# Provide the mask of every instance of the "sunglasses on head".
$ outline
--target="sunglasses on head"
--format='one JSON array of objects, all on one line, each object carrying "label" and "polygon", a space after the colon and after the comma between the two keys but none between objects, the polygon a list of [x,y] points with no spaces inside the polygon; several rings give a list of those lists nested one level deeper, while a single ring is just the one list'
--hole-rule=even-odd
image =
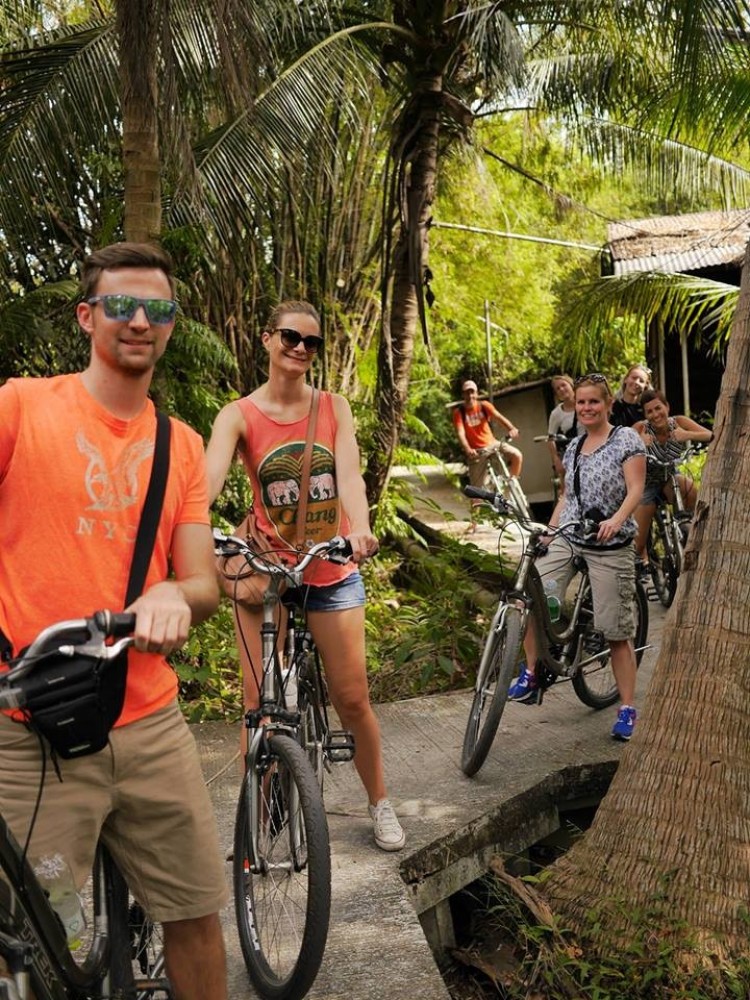
[{"label": "sunglasses on head", "polygon": [[301,335],[297,330],[286,328],[278,328],[274,331],[279,334],[282,344],[286,347],[291,349],[295,348],[302,342],[307,353],[312,354],[317,353],[323,344],[323,338],[315,335]]},{"label": "sunglasses on head", "polygon": [[578,386],[585,383],[600,384],[609,385],[606,376],[601,373],[596,373],[596,372],[577,377],[574,382],[574,386]]},{"label": "sunglasses on head", "polygon": [[124,294],[105,294],[91,297],[86,300],[88,304],[93,305],[101,303],[107,318],[119,321],[131,321],[139,307],[143,307],[149,322],[153,324],[166,324],[172,322],[176,316],[177,305],[176,301],[170,299],[150,298],[146,299]]}]

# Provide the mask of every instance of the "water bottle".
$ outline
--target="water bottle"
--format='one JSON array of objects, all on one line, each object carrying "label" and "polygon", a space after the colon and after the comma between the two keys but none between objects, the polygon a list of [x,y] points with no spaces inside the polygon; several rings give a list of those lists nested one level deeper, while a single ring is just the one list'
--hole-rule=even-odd
[{"label": "water bottle", "polygon": [[297,710],[298,706],[297,666],[295,661],[293,661],[292,667],[284,673],[283,686],[285,702],[287,710],[292,712]]},{"label": "water bottle", "polygon": [[544,586],[550,618],[552,622],[556,622],[560,619],[561,604],[559,596],[559,590],[558,581],[552,577],[547,577],[544,582]]},{"label": "water bottle", "polygon": [[47,893],[51,905],[63,924],[70,949],[74,950],[82,945],[81,939],[86,923],[80,897],[76,889],[71,870],[62,855],[56,854],[40,858],[33,864],[34,871],[40,883]]}]

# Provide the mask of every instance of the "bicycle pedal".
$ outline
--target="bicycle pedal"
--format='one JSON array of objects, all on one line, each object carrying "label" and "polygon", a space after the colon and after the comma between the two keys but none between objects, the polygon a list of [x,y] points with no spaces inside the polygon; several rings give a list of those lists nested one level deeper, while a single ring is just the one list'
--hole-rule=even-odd
[{"label": "bicycle pedal", "polygon": [[323,745],[324,754],[326,759],[333,763],[347,762],[353,759],[355,751],[355,742],[352,732],[342,730],[340,731],[329,731]]}]

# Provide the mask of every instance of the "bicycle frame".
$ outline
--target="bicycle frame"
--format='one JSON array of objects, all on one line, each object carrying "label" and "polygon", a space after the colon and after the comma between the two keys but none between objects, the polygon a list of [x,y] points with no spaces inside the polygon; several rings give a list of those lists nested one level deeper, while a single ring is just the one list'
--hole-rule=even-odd
[{"label": "bicycle frame", "polygon": [[[96,886],[94,933],[86,961],[80,965],[75,962],[69,949],[65,932],[31,866],[2,816],[0,816],[0,867],[6,878],[13,923],[12,933],[0,934],[0,952],[15,977],[19,997],[24,1000],[30,995],[30,961],[33,952],[35,965],[40,971],[43,982],[35,982],[36,1000],[72,1000],[76,998],[90,997],[105,973],[109,950],[108,925],[104,879]],[[26,953],[25,959],[20,963],[21,951]]]},{"label": "bicycle frame", "polygon": [[[508,607],[514,607],[521,612],[525,631],[530,616],[537,643],[537,659],[557,676],[565,677],[570,676],[584,664],[579,661],[580,647],[579,620],[588,585],[588,572],[584,559],[578,556],[571,556],[576,570],[582,576],[567,624],[559,624],[551,619],[540,575],[534,563],[544,549],[539,540],[542,532],[535,532],[523,552],[511,590],[506,594],[505,601],[495,614],[503,617]],[[497,622],[493,619],[493,629],[503,620],[499,616]],[[480,675],[484,664],[480,664]],[[576,639],[575,644],[571,645],[572,639]]]},{"label": "bicycle frame", "polygon": [[[9,997],[27,1000],[32,985],[36,1000],[87,1000],[119,991],[128,981],[124,970],[130,959],[127,923],[127,886],[114,861],[101,842],[97,846],[93,875],[93,905],[92,936],[85,957],[79,964],[73,957],[61,922],[26,856],[8,827],[4,817],[0,816],[0,869],[6,878],[0,881],[0,954],[7,961],[15,985]],[[100,611],[89,618],[61,622],[44,629],[2,679],[0,702],[3,708],[26,706],[27,693],[23,682],[38,660],[54,651],[72,655],[85,653],[102,662],[113,659],[132,642],[135,614]],[[0,978],[0,996],[8,996],[11,980]],[[138,996],[151,995],[149,987],[142,986],[140,979],[137,984]],[[166,986],[153,980],[153,985],[163,991]],[[119,938],[122,947],[115,950],[113,944]],[[88,635],[86,642],[72,636]]]},{"label": "bicycle frame", "polygon": [[480,455],[488,457],[487,473],[496,492],[502,495],[509,494],[512,502],[522,516],[527,520],[531,520],[532,516],[527,499],[516,476],[511,475],[503,454],[501,446],[499,442],[481,451]]},{"label": "bicycle frame", "polygon": [[654,517],[661,525],[663,534],[666,538],[670,539],[674,549],[675,567],[678,575],[682,572],[684,549],[686,544],[689,524],[692,519],[692,512],[686,508],[679,479],[678,466],[685,456],[680,460],[664,463],[656,461],[652,456],[649,460],[665,470],[668,475],[664,485],[669,486],[672,491],[673,497],[671,501],[662,495],[657,501]]}]

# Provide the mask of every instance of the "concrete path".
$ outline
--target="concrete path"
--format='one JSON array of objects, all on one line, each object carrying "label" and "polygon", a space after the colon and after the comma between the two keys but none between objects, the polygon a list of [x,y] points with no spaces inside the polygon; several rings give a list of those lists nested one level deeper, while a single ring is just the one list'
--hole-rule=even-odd
[{"label": "concrete path", "polygon": [[[317,1000],[446,1000],[449,996],[416,913],[421,911],[428,934],[445,938],[446,930],[440,927],[441,904],[454,889],[476,878],[498,843],[505,844],[496,827],[504,803],[566,767],[615,763],[624,749],[608,737],[615,710],[596,713],[581,704],[568,684],[552,688],[539,708],[508,704],[492,751],[478,776],[468,780],[459,769],[460,754],[471,695],[465,692],[414,699],[375,707],[381,727],[389,791],[407,834],[407,847],[399,854],[384,854],[374,846],[363,793],[352,764],[337,765],[326,783],[326,803],[331,839],[333,874],[332,924],[322,969],[309,997]],[[220,824],[224,849],[230,851],[239,772],[235,759],[239,728],[212,723],[194,727]],[[465,501],[443,476],[431,474],[421,489],[447,506],[448,520],[436,514],[431,502],[422,516],[435,520],[435,528],[459,536],[458,513],[467,528]],[[224,912],[232,1000],[253,996],[240,955],[232,908]],[[646,652],[639,674],[639,702],[643,697],[658,652],[663,616],[661,606],[650,603],[650,649]],[[497,552],[498,531],[487,527],[465,539]]]}]

